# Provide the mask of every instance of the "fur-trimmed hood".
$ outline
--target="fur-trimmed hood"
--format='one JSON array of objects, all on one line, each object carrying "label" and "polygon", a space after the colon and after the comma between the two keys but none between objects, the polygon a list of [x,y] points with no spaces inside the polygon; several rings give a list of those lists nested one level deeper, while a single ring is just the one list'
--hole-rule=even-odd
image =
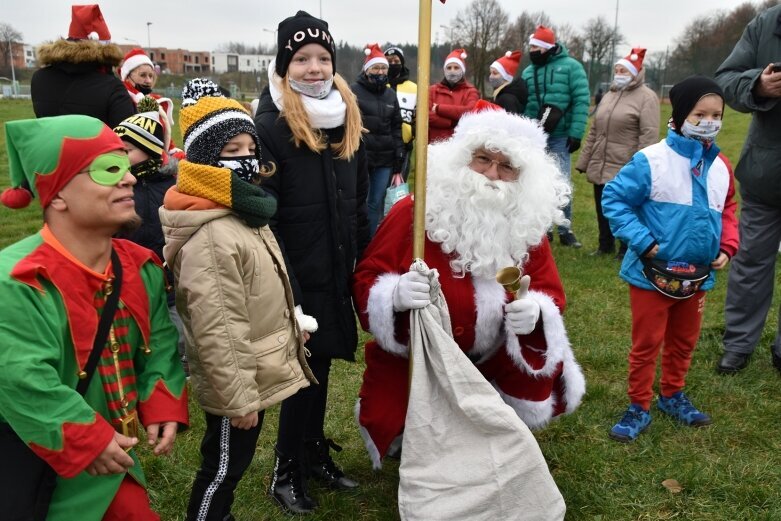
[{"label": "fur-trimmed hood", "polygon": [[38,48],[37,57],[41,67],[58,63],[69,63],[73,64],[94,63],[103,65],[118,66],[124,56],[116,44],[105,44],[95,40],[80,40],[72,41],[60,39],[53,42],[44,43]]}]

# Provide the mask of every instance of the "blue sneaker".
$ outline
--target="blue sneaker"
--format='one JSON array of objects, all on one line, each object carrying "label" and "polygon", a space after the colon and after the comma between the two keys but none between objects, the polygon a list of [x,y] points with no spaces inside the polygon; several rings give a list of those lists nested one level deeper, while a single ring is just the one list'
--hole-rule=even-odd
[{"label": "blue sneaker", "polygon": [[625,443],[634,441],[641,433],[645,431],[651,422],[651,417],[650,412],[635,404],[631,404],[619,422],[610,429],[609,437],[614,440]]},{"label": "blue sneaker", "polygon": [[698,427],[708,425],[712,423],[710,416],[700,411],[694,407],[686,395],[681,390],[670,397],[659,396],[657,407],[663,412],[683,423],[689,426]]}]

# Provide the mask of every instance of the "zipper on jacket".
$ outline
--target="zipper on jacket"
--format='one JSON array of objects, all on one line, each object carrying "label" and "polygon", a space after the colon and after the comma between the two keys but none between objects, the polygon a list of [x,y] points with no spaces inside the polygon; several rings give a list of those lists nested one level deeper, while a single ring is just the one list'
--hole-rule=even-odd
[{"label": "zipper on jacket", "polygon": [[600,172],[600,177],[601,177],[605,167],[607,159],[607,147],[609,139],[609,131],[610,123],[612,119],[612,115],[614,111],[621,99],[623,95],[624,91],[622,89],[619,94],[618,98],[611,108],[607,118],[607,122],[605,130],[605,137],[602,156],[603,158],[602,165],[602,169]]}]

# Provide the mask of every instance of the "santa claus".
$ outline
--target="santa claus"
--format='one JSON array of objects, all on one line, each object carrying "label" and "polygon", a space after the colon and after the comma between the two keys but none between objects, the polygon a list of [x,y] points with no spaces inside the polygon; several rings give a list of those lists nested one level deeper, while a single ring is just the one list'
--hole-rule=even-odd
[{"label": "santa claus", "polygon": [[[570,197],[570,186],[546,151],[546,136],[535,121],[490,108],[463,116],[452,138],[429,146],[424,259],[429,268],[438,269],[442,292],[449,307],[454,340],[501,396],[531,429],[543,428],[554,416],[574,411],[585,392],[585,379],[571,349],[562,318],[566,300],[546,234],[551,225],[566,222],[561,209]],[[413,202],[411,196],[396,204],[383,222],[354,273],[353,290],[361,325],[375,337],[365,347],[366,368],[355,413],[375,468],[379,468],[393,440],[403,432],[408,400],[409,362],[408,358],[409,310],[429,305],[429,278],[416,271],[408,271],[412,260]],[[497,271],[510,265],[520,268],[529,287],[514,300],[496,280]]]}]

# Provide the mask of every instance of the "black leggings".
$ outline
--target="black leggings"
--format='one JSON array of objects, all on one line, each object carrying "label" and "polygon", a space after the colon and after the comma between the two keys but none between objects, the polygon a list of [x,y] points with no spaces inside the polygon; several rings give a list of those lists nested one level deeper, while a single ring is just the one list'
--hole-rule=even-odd
[{"label": "black leggings", "polygon": [[205,412],[206,422],[206,429],[201,446],[202,464],[196,475],[191,494],[187,511],[187,521],[221,521],[230,513],[236,486],[251,462],[254,455],[264,416],[264,411],[260,410],[258,426],[248,430],[237,429],[230,425],[230,418],[215,415]]},{"label": "black leggings", "polygon": [[328,380],[331,364],[331,358],[309,358],[307,362],[319,383],[300,390],[294,395],[284,400],[281,407],[277,440],[277,448],[282,455],[289,458],[299,458],[302,450],[304,439],[324,439],[324,427],[327,399]]}]

